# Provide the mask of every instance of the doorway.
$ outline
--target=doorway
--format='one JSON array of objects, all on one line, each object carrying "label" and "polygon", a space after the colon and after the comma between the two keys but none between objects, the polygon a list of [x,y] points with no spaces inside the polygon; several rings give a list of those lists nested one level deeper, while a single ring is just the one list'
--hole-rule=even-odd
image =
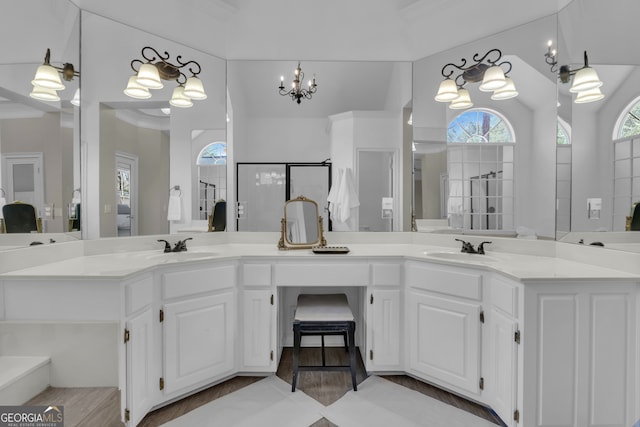
[{"label": "doorway", "polygon": [[393,231],[398,224],[394,224],[395,219],[400,217],[395,196],[396,192],[396,184],[394,180],[394,172],[396,168],[396,156],[394,151],[374,150],[359,150],[357,159],[358,163],[357,168],[358,172],[359,218],[358,231],[387,232]]},{"label": "doorway", "polygon": [[136,236],[138,233],[138,222],[137,218],[138,198],[137,184],[138,178],[138,160],[137,156],[125,153],[119,152],[116,155],[116,175],[115,180],[116,194],[117,236]]},{"label": "doorway", "polygon": [[44,188],[43,155],[40,151],[35,153],[15,153],[2,155],[2,179],[3,187],[6,193],[5,197],[7,203],[19,201],[31,204],[35,207],[41,216],[44,208]]}]

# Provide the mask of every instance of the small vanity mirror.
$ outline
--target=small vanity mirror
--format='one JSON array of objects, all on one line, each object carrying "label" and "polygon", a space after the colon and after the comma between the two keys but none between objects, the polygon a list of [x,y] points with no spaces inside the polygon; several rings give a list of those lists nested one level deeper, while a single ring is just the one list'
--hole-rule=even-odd
[{"label": "small vanity mirror", "polygon": [[303,196],[299,196],[286,202],[284,208],[284,216],[281,221],[281,236],[277,247],[282,250],[291,249],[308,249],[314,246],[326,246],[326,241],[323,235],[323,229],[322,218],[318,213],[318,206],[316,202]]}]

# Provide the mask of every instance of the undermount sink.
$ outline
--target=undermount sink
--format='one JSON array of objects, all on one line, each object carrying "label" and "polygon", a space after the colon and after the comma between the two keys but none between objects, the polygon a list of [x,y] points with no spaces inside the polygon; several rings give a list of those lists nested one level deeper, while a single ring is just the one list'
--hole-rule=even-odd
[{"label": "undermount sink", "polygon": [[172,262],[192,260],[196,260],[205,259],[213,257],[218,254],[214,252],[191,252],[187,251],[185,252],[174,252],[160,253],[149,256],[149,259],[155,260],[159,262]]},{"label": "undermount sink", "polygon": [[483,254],[479,254],[460,252],[425,252],[426,256],[448,260],[478,263],[489,262],[494,262],[498,261],[496,258],[489,255]]}]

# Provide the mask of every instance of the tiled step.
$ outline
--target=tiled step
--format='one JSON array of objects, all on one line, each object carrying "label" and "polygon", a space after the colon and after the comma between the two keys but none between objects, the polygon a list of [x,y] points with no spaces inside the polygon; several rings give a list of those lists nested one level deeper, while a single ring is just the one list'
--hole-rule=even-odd
[{"label": "tiled step", "polygon": [[0,405],[20,405],[44,390],[50,383],[50,358],[42,356],[37,357],[25,356],[0,356]]}]

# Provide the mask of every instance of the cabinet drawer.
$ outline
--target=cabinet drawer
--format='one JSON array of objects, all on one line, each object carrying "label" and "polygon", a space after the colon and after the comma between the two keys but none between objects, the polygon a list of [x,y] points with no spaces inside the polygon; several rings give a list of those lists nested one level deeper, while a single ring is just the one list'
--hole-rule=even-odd
[{"label": "cabinet drawer", "polygon": [[242,278],[244,286],[271,286],[271,264],[242,264]]},{"label": "cabinet drawer", "polygon": [[399,261],[398,263],[390,264],[376,263],[371,265],[372,276],[371,280],[371,284],[375,286],[394,285],[399,285],[401,280],[401,266]]},{"label": "cabinet drawer", "polygon": [[482,273],[471,270],[467,270],[411,263],[407,266],[406,275],[406,284],[412,287],[437,292],[443,294],[461,297],[476,300],[482,300]]},{"label": "cabinet drawer", "polygon": [[163,273],[162,276],[162,298],[167,299],[186,296],[200,293],[209,292],[225,288],[235,287],[236,281],[236,265],[224,265],[194,270],[185,270]]},{"label": "cabinet drawer", "polygon": [[369,279],[369,265],[365,263],[358,264],[346,263],[319,262],[315,263],[275,264],[274,269],[275,284],[278,286],[364,286],[368,285]]}]

